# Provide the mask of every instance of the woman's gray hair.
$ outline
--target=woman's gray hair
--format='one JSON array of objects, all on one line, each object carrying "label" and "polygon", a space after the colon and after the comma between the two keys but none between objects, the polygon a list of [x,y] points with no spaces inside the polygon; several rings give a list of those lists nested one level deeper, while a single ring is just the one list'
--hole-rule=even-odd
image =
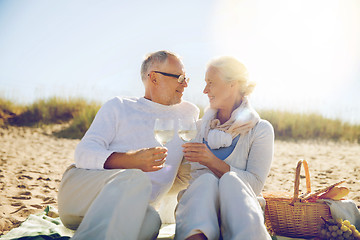
[{"label": "woman's gray hair", "polygon": [[231,82],[235,81],[239,83],[240,89],[240,93],[242,96],[246,96],[250,94],[253,90],[256,84],[249,81],[248,71],[244,64],[243,64],[235,58],[230,56],[222,56],[217,58],[213,59],[207,64],[207,68],[213,67],[219,72],[220,76],[223,80],[227,82]]},{"label": "woman's gray hair", "polygon": [[160,64],[165,62],[169,56],[172,56],[180,60],[179,56],[178,56],[174,53],[164,50],[160,51],[159,51],[151,53],[145,56],[145,58],[141,66],[141,75],[142,81],[146,81],[145,80],[147,76],[148,72],[152,65],[156,64]]}]

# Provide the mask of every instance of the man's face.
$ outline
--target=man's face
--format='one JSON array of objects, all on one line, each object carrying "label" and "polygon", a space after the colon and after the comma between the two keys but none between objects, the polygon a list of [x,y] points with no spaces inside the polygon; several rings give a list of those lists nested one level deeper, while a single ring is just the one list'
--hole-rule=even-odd
[{"label": "man's face", "polygon": [[167,76],[162,73],[165,73],[175,75],[185,75],[184,68],[181,62],[176,58],[170,55],[164,63],[159,65],[152,70],[152,74],[155,74],[157,85],[157,94],[156,98],[158,103],[165,105],[171,105],[180,103],[184,90],[187,85],[186,81],[179,83],[177,78],[173,76]]}]

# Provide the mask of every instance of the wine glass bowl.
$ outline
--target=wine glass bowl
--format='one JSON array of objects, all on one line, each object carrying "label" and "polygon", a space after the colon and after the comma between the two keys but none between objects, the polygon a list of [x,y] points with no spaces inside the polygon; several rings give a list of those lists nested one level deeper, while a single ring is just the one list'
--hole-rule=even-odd
[{"label": "wine glass bowl", "polygon": [[173,119],[163,118],[158,118],[155,120],[154,131],[154,135],[156,140],[163,146],[169,142],[170,142],[174,135],[174,121]]},{"label": "wine glass bowl", "polygon": [[194,119],[179,119],[179,121],[178,134],[181,139],[186,142],[189,142],[195,138],[197,134],[196,120]]}]

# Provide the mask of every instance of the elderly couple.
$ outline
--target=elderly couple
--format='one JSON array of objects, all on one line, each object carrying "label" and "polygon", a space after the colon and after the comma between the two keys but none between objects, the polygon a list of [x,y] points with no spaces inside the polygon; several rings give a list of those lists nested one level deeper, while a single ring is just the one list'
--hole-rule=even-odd
[{"label": "elderly couple", "polygon": [[75,164],[68,167],[63,176],[59,191],[58,202],[60,217],[65,226],[76,230],[73,239],[95,240],[114,239],[118,240],[156,239],[162,222],[158,211],[161,201],[167,193],[175,191],[178,201],[175,212],[176,226],[175,239],[239,239],[254,240],[271,239],[264,224],[264,201],[261,194],[273,157],[274,132],[270,123],[261,119],[257,113],[251,106],[247,97],[254,88],[254,84],[249,82],[246,67],[233,57],[222,57],[214,59],[208,64],[205,76],[206,85],[203,91],[209,97],[210,107],[198,123],[198,134],[196,141],[185,143],[178,137],[174,137],[165,147],[160,147],[154,137],[153,129],[156,118],[199,118],[199,109],[191,103],[182,100],[183,91],[188,85],[189,79],[185,77],[184,67],[178,56],[168,51],[158,51],[148,55],[141,65],[141,77],[146,90],[143,98],[127,98],[117,97],[105,103],[98,112],[92,124],[75,150]]}]

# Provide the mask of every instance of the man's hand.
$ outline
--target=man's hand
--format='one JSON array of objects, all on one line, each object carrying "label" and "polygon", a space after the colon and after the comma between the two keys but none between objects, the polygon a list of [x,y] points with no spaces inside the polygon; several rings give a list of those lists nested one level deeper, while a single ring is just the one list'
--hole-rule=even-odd
[{"label": "man's hand", "polygon": [[164,161],[167,155],[167,149],[163,147],[155,147],[153,148],[146,148],[124,153],[115,152],[110,155],[104,164],[104,169],[140,169],[145,172],[157,171],[163,168]]},{"label": "man's hand", "polygon": [[163,147],[154,147],[156,148],[143,149],[137,150],[134,154],[134,160],[135,168],[141,169],[145,172],[157,171],[163,168],[163,164],[165,163],[165,159],[167,155],[167,149]]}]

